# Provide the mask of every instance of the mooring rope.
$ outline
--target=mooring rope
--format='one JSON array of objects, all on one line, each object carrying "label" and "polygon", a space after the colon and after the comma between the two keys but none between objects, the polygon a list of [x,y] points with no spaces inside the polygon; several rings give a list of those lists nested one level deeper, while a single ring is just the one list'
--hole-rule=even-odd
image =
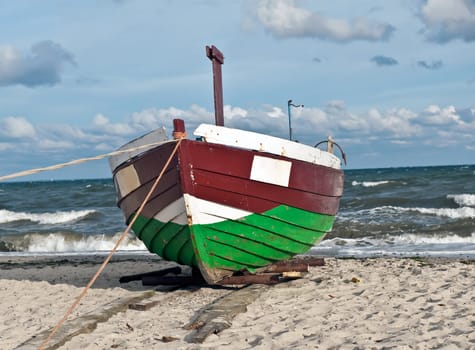
[{"label": "mooring rope", "polygon": [[159,145],[170,142],[175,142],[178,140],[166,140],[168,141],[163,141],[139,146],[122,150],[119,150],[108,153],[95,156],[91,157],[82,158],[63,163],[58,164],[45,167],[36,168],[15,173],[3,176],[0,176],[0,181],[26,176],[42,172],[60,169],[65,167],[79,164],[90,161],[99,160],[108,157],[130,152]]},{"label": "mooring rope", "polygon": [[102,272],[119,246],[125,238],[138,217],[140,215],[149,199],[156,188],[164,173],[178,149],[183,139],[178,139],[176,144],[166,163],[142,203],[125,230],[121,235],[119,239],[97,271],[75,301],[66,312],[62,318],[53,329],[46,339],[42,342],[38,348],[38,350],[42,350],[64,323],[69,315],[72,313],[84,296]]}]

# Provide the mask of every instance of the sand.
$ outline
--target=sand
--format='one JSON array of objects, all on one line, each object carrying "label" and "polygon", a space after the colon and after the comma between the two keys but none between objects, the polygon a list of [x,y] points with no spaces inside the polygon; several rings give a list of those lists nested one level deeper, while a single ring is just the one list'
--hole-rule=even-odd
[{"label": "sand", "polygon": [[[218,300],[241,293],[243,289],[233,288],[182,288],[174,291],[152,292],[154,287],[142,286],[140,282],[119,283],[120,276],[146,272],[173,265],[150,255],[130,256],[117,254],[57,335],[62,336],[91,322],[86,334],[83,329],[76,335],[71,335],[58,349],[308,349],[475,349],[475,261],[429,259],[325,259],[325,267],[312,267],[304,278],[272,286],[255,286],[248,295],[252,296],[246,311],[238,314],[232,321],[222,319],[217,321],[227,323],[230,327],[207,337],[202,344],[189,342],[195,330],[185,328],[197,313]],[[103,257],[44,257],[0,257],[0,349],[35,349],[47,330],[55,326],[96,271]],[[154,305],[145,311],[128,309],[129,298],[142,298],[141,305]]]}]

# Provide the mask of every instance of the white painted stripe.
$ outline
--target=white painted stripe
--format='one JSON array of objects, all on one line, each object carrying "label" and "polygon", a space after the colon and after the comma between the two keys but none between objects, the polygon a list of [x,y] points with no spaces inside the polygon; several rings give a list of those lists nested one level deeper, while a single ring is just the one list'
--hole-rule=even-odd
[{"label": "white painted stripe", "polygon": [[288,187],[289,183],[290,174],[292,163],[288,161],[280,160],[266,157],[258,156],[254,156],[251,170],[250,179],[253,180],[277,185],[281,186]]},{"label": "white painted stripe", "polygon": [[131,192],[136,189],[141,185],[139,178],[134,166],[130,165],[122,169],[116,173],[115,178],[116,183],[119,188],[120,194],[122,198],[126,196]]},{"label": "white painted stripe", "polygon": [[172,220],[172,222],[181,225],[186,225],[188,224],[187,215],[186,211],[183,211],[182,213],[177,216],[177,217]]},{"label": "white painted stripe", "polygon": [[311,163],[339,169],[341,168],[341,162],[339,158],[333,154],[321,150],[311,146],[292,141],[258,133],[225,127],[206,124],[202,124],[195,130],[194,135],[203,137],[207,142],[220,144],[224,145],[274,154]]},{"label": "white painted stripe", "polygon": [[161,222],[173,222],[177,224],[183,225],[187,225],[187,218],[185,206],[185,202],[183,198],[180,198],[170,204],[155,215],[155,219]]},{"label": "white painted stripe", "polygon": [[185,203],[188,216],[190,216],[193,224],[211,224],[231,219],[232,220],[238,219],[252,214],[252,212],[238,209],[228,206],[197,198],[188,194],[184,194]]}]

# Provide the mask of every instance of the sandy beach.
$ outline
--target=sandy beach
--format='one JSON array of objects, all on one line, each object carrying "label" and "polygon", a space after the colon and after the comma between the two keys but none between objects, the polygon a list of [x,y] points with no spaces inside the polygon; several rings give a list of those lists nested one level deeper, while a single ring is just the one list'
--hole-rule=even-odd
[{"label": "sandy beach", "polygon": [[[303,278],[271,286],[215,288],[182,288],[171,291],[155,291],[154,287],[144,286],[138,281],[120,284],[120,276],[147,272],[174,265],[149,255],[130,256],[117,254],[49,345],[61,349],[286,349],[290,348],[341,349],[475,349],[475,266],[473,261],[437,259],[325,259],[325,266],[310,268],[310,272]],[[51,328],[55,326],[96,271],[104,257],[66,256],[44,257],[0,257],[0,292],[3,300],[0,306],[0,349],[35,349]],[[193,342],[193,335],[202,325],[193,318],[214,303],[235,297],[240,300],[247,298],[247,307],[232,319],[216,320],[227,324],[228,328],[206,337],[202,343]],[[148,306],[146,310],[130,309],[129,305]]]}]

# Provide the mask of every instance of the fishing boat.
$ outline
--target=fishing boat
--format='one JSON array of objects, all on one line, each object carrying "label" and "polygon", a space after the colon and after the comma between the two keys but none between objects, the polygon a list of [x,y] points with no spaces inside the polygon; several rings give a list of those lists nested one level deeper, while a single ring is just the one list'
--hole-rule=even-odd
[{"label": "fishing boat", "polygon": [[[343,191],[343,175],[340,158],[331,152],[290,140],[253,132],[225,127],[222,104],[221,65],[224,61],[223,54],[215,47],[206,47],[207,55],[213,62],[215,106],[215,124],[201,124],[194,131],[195,138],[187,140],[184,120],[174,119],[174,139],[168,140],[164,129],[158,129],[121,147],[118,154],[109,158],[117,196],[117,203],[123,212],[127,223],[132,220],[161,172],[161,178],[132,226],[135,235],[144,242],[149,251],[157,254],[164,259],[198,268],[208,284],[215,284],[227,277],[243,272],[254,274],[277,262],[305,253],[331,230]],[[335,143],[328,140],[330,150]]]}]

